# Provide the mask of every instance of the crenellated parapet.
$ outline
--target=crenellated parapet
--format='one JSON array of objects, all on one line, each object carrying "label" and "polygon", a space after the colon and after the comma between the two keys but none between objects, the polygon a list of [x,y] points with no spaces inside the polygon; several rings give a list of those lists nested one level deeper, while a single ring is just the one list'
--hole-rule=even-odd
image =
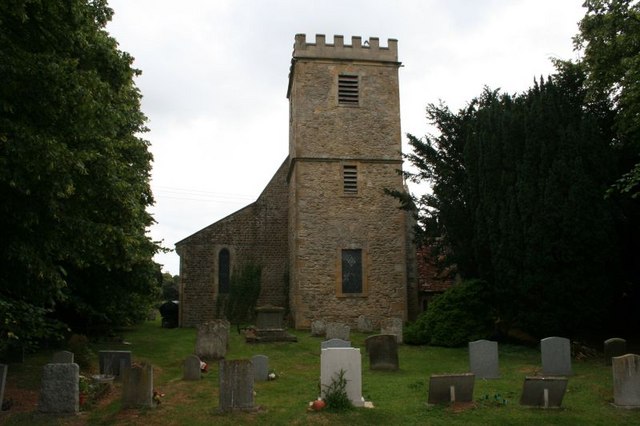
[{"label": "crenellated parapet", "polygon": [[293,58],[321,58],[386,62],[398,62],[397,39],[388,39],[388,47],[383,47],[379,45],[379,38],[375,37],[371,37],[363,43],[361,37],[357,36],[353,36],[350,44],[344,44],[344,37],[341,35],[335,35],[333,44],[326,43],[325,35],[317,33],[315,43],[306,42],[306,34],[296,34],[295,39]]}]

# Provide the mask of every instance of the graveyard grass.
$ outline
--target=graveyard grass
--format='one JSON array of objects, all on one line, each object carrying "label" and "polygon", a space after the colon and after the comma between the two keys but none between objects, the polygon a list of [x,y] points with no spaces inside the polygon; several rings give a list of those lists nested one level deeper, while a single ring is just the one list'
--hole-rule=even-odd
[{"label": "graveyard grass", "polygon": [[[351,333],[352,346],[361,348],[363,397],[374,404],[374,409],[360,408],[341,413],[308,411],[308,403],[316,398],[319,392],[321,338],[312,337],[306,331],[289,331],[298,337],[298,343],[273,343],[247,344],[232,325],[228,359],[249,358],[257,353],[269,356],[269,368],[277,374],[277,380],[255,383],[256,412],[219,413],[217,363],[210,363],[210,368],[200,381],[182,381],[182,362],[195,348],[196,329],[163,329],[157,320],[123,332],[124,340],[129,344],[101,343],[93,346],[94,351],[105,349],[132,350],[134,362],[151,362],[154,367],[155,389],[164,394],[160,405],[152,409],[121,409],[120,384],[116,384],[109,397],[90,409],[70,417],[50,417],[33,411],[0,413],[0,424],[15,425],[224,425],[252,424],[275,425],[326,425],[330,424],[367,425],[387,424],[418,425],[476,425],[499,424],[521,425],[538,424],[561,425],[625,425],[640,424],[640,410],[617,409],[610,404],[613,399],[611,369],[605,366],[602,358],[573,361],[574,376],[570,378],[562,409],[545,410],[520,406],[519,400],[525,375],[536,375],[540,368],[540,355],[537,349],[511,345],[500,345],[500,380],[476,380],[473,404],[456,406],[427,406],[429,375],[444,373],[459,373],[468,371],[468,349],[400,345],[399,350],[400,369],[396,371],[370,371],[368,359],[364,349],[365,334]],[[23,388],[38,390],[42,365],[51,358],[52,351],[29,356],[24,364],[10,364],[8,379]]]}]

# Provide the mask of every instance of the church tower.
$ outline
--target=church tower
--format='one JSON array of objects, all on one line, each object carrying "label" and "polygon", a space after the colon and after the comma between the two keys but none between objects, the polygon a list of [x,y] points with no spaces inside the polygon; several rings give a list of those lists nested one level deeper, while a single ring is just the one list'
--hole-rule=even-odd
[{"label": "church tower", "polygon": [[387,47],[380,47],[378,38],[371,38],[363,44],[360,37],[353,37],[350,44],[344,44],[343,36],[335,36],[333,44],[327,44],[324,35],[317,35],[314,43],[307,42],[304,34],[297,34],[295,40],[287,97],[290,105],[289,170],[288,180],[289,274],[289,304],[296,328],[308,328],[314,320],[339,321],[355,327],[360,316],[365,316],[376,328],[384,318],[395,317],[407,320],[407,228],[405,212],[399,209],[398,201],[385,193],[385,189],[402,190],[403,182],[398,170],[402,167],[397,41],[389,38]]}]

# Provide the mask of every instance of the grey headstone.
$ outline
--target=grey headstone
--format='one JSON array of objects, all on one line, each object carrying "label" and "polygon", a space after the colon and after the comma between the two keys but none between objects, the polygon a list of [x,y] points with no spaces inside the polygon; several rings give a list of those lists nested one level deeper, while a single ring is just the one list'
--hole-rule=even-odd
[{"label": "grey headstone", "polygon": [[640,408],[640,355],[632,354],[627,354],[623,356],[612,358],[612,364],[614,395],[614,405],[627,408]]},{"label": "grey headstone", "polygon": [[357,330],[362,333],[371,333],[373,330],[373,325],[370,319],[364,315],[360,315],[358,318],[357,323]]},{"label": "grey headstone", "polygon": [[347,324],[337,323],[326,323],[326,340],[334,339],[340,339],[348,341],[350,340],[350,328]]},{"label": "grey headstone", "polygon": [[326,322],[323,320],[314,320],[311,324],[311,335],[314,336],[324,336],[326,332]]},{"label": "grey headstone", "polygon": [[60,351],[55,353],[54,353],[52,357],[51,363],[73,363],[74,361],[74,354],[73,352],[65,351]]},{"label": "grey headstone", "polygon": [[381,330],[380,334],[388,334],[395,335],[399,344],[403,344],[403,322],[401,318],[387,318],[382,321],[381,326]]},{"label": "grey headstone", "polygon": [[252,410],[254,406],[253,392],[254,386],[254,376],[253,365],[250,360],[223,360],[219,362],[219,411],[226,412],[237,410]]},{"label": "grey headstone", "polygon": [[154,407],[153,394],[153,369],[152,365],[145,363],[138,365],[134,365],[129,368],[122,369],[122,406],[125,408]]},{"label": "grey headstone", "polygon": [[0,411],[2,411],[2,404],[4,400],[4,392],[6,383],[6,379],[8,370],[8,365],[4,364],[0,364]]},{"label": "grey headstone", "polygon": [[79,366],[74,363],[57,363],[55,364],[48,364],[43,367],[42,382],[38,406],[39,411],[45,413],[53,413],[57,414],[76,413],[79,411]]},{"label": "grey headstone", "polygon": [[183,367],[183,379],[189,381],[196,380],[200,380],[202,372],[201,371],[201,362],[199,358],[194,355],[190,355],[185,359]]},{"label": "grey headstone", "polygon": [[605,361],[606,365],[612,365],[612,357],[618,357],[624,355],[628,353],[626,347],[626,340],[621,338],[611,338],[604,341],[604,351]]},{"label": "grey headstone", "polygon": [[446,404],[454,402],[472,402],[473,398],[473,393],[475,381],[475,375],[471,373],[466,373],[462,374],[447,374],[431,375],[430,379],[429,388],[428,404]]},{"label": "grey headstone", "polygon": [[565,376],[572,375],[571,352],[570,343],[569,339],[560,337],[549,337],[541,340],[542,373],[546,376]]},{"label": "grey headstone", "polygon": [[560,408],[567,387],[568,379],[565,377],[550,377],[536,376],[534,377],[526,377],[524,382],[522,395],[520,402],[521,405],[545,408]]},{"label": "grey headstone", "polygon": [[362,393],[361,357],[359,348],[330,348],[321,350],[321,393],[324,395],[325,390],[339,374],[342,369],[345,373],[345,379],[347,380],[346,389],[347,395],[354,406],[359,407],[364,406],[364,399]]},{"label": "grey headstone", "polygon": [[106,375],[112,375],[116,377],[121,377],[121,370],[130,368],[132,364],[132,355],[131,351],[118,351],[107,350],[103,351],[99,351],[99,363],[100,373]]},{"label": "grey headstone", "polygon": [[218,319],[201,324],[197,328],[196,349],[195,354],[202,359],[209,360],[218,360],[225,357],[228,348],[230,324],[227,320]]},{"label": "grey headstone", "polygon": [[373,370],[398,370],[399,366],[398,351],[398,345],[396,335],[375,335],[373,336],[369,336],[365,341],[366,349],[369,355],[370,369]]},{"label": "grey headstone", "polygon": [[475,374],[477,378],[484,379],[492,379],[500,377],[499,366],[498,343],[494,341],[482,340],[471,342],[468,345],[469,350],[470,372]]},{"label": "grey headstone", "polygon": [[332,339],[326,340],[322,342],[321,343],[321,349],[332,348],[347,348],[351,347],[351,343],[350,341],[334,338]]},{"label": "grey headstone", "polygon": [[264,355],[255,355],[250,359],[253,365],[254,375],[254,381],[267,381],[269,372],[269,358]]}]

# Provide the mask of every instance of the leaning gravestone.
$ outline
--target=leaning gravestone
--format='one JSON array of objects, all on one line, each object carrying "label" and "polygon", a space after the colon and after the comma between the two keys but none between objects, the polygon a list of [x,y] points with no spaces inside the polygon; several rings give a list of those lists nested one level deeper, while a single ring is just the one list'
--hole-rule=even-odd
[{"label": "leaning gravestone", "polygon": [[311,335],[316,337],[323,336],[325,335],[326,331],[326,322],[323,320],[314,320],[311,324]]},{"label": "leaning gravestone", "polygon": [[571,352],[569,339],[560,337],[549,337],[541,340],[542,373],[546,376],[565,376],[572,375]]},{"label": "leaning gravestone", "polygon": [[254,377],[254,381],[267,381],[269,372],[269,360],[268,356],[262,355],[256,355],[251,358],[251,362],[253,365]]},{"label": "leaning gravestone", "polygon": [[545,408],[560,408],[567,387],[568,379],[565,377],[548,377],[536,376],[534,377],[526,377],[524,382],[522,395],[520,402],[521,405]]},{"label": "leaning gravestone", "polygon": [[42,382],[38,406],[39,412],[56,414],[75,413],[79,412],[79,366],[74,363],[57,363],[55,364],[48,364],[43,367]]},{"label": "leaning gravestone", "polygon": [[380,334],[386,334],[395,335],[399,344],[403,344],[403,322],[401,318],[387,318],[382,321],[381,326],[381,330]]},{"label": "leaning gravestone", "polygon": [[132,355],[131,351],[104,350],[106,351],[99,351],[99,362],[100,374],[105,375],[112,375],[116,377],[121,377],[121,371],[131,367],[132,363]]},{"label": "leaning gravestone", "polygon": [[364,399],[362,395],[361,357],[359,348],[329,348],[321,350],[321,392],[323,396],[331,383],[339,377],[341,371],[343,371],[346,382],[346,392],[349,399],[354,406],[359,407],[364,406]]},{"label": "leaning gravestone", "polygon": [[347,324],[338,323],[332,322],[334,323],[326,323],[326,330],[325,334],[326,336],[326,340],[334,339],[340,339],[348,341],[350,340],[350,328]]},{"label": "leaning gravestone", "polygon": [[612,358],[621,356],[627,354],[626,344],[626,340],[621,338],[611,338],[604,341],[604,351],[605,361],[606,365],[612,365]]},{"label": "leaning gravestone", "polygon": [[221,360],[219,363],[219,411],[226,412],[237,410],[252,410],[254,406],[253,392],[254,386],[254,376],[253,365],[250,360]]},{"label": "leaning gravestone", "polygon": [[370,319],[364,315],[360,315],[358,318],[357,323],[357,330],[362,333],[371,333],[373,330],[373,325]]},{"label": "leaning gravestone", "polygon": [[0,411],[2,411],[2,409],[4,398],[4,393],[6,382],[6,378],[8,369],[8,365],[4,364],[0,364]]},{"label": "leaning gravestone", "polygon": [[398,370],[399,366],[398,351],[398,345],[396,335],[376,335],[366,338],[365,343],[366,349],[369,355],[370,370],[389,370],[393,371]]},{"label": "leaning gravestone", "polygon": [[334,338],[332,339],[326,340],[322,342],[321,343],[321,349],[334,348],[347,348],[351,347],[351,343],[350,341]]},{"label": "leaning gravestone", "polygon": [[475,379],[475,375],[471,373],[466,373],[462,374],[445,374],[431,375],[429,385],[429,389],[428,404],[445,404],[459,402],[472,402]]},{"label": "leaning gravestone", "polygon": [[73,352],[65,351],[60,351],[55,353],[54,353],[52,357],[51,363],[73,363],[74,361],[74,354]]},{"label": "leaning gravestone", "polygon": [[498,343],[494,341],[482,340],[471,342],[468,345],[469,350],[470,372],[474,373],[479,379],[492,379],[500,377],[499,366],[498,347]]},{"label": "leaning gravestone", "polygon": [[125,408],[154,407],[153,394],[153,370],[152,365],[145,363],[138,365],[134,365],[129,368],[122,369],[122,406]]},{"label": "leaning gravestone", "polygon": [[613,383],[614,391],[614,405],[626,408],[640,408],[640,355],[632,354],[612,358]]},{"label": "leaning gravestone", "polygon": [[202,375],[201,366],[201,362],[199,358],[194,355],[189,355],[185,360],[183,366],[183,380],[191,381],[196,380],[200,380]]},{"label": "leaning gravestone", "polygon": [[202,359],[209,360],[218,360],[225,357],[228,347],[230,324],[227,320],[219,319],[200,324],[197,328],[197,334],[195,354]]}]

